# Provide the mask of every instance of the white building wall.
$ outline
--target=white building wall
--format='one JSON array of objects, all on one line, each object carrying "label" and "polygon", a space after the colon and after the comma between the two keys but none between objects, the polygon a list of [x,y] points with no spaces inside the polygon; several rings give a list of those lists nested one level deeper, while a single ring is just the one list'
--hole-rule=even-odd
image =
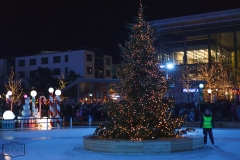
[{"label": "white building wall", "polygon": [[[112,72],[110,68],[113,64],[112,63],[112,57],[107,55],[102,56],[104,57],[104,78],[112,78],[113,77]],[[107,72],[110,72],[110,75],[107,75]]]},{"label": "white building wall", "polygon": [[[72,70],[77,74],[79,74],[85,78],[95,78],[95,53],[90,51],[84,50],[76,50],[78,51],[57,52],[45,52],[42,54],[30,56],[21,57],[17,57],[15,60],[15,77],[17,81],[21,78],[18,76],[19,72],[25,72],[25,78],[22,78],[22,83],[25,83],[27,88],[28,87],[28,83],[26,79],[30,77],[30,71],[34,71],[35,70],[39,67],[49,68],[52,70],[59,68],[60,68],[60,75],[56,75],[56,76],[61,77],[61,73],[65,73],[63,74],[66,75],[65,70],[65,68],[68,68],[68,73],[71,69]],[[112,66],[112,57],[110,56],[105,56],[104,54],[104,66],[105,70],[109,68],[111,64]],[[60,63],[53,63],[54,57],[57,57],[55,56],[60,56]],[[46,58],[48,59],[48,63],[46,64],[42,64],[41,61],[42,58]],[[30,60],[32,59],[36,59],[36,65],[30,65]],[[91,55],[92,57],[92,61],[88,61],[87,59],[87,55]],[[107,65],[105,61],[106,58],[110,59],[110,65]],[[25,63],[23,66],[19,66],[19,61],[25,61]],[[92,71],[90,72],[92,73],[88,73],[88,67],[90,67]],[[105,72],[104,70],[105,74],[104,78],[113,78],[112,77],[107,77],[106,75],[106,71]],[[68,56],[68,60],[66,63],[65,58],[67,56]]]},{"label": "white building wall", "polygon": [[79,74],[84,77],[85,72],[84,71],[84,59],[85,55],[84,54],[84,50],[81,50],[77,51],[72,51],[71,54],[67,52],[63,53],[66,54],[63,56],[68,55],[68,63],[67,61],[65,65],[64,63],[64,68],[67,67],[69,68],[69,71],[72,70],[77,74]]},{"label": "white building wall", "polygon": [[[95,66],[94,68],[95,60],[95,54],[94,53],[89,51],[85,51],[84,57],[85,55],[84,63],[85,61],[84,69],[85,67],[84,72],[85,70],[84,78],[94,78],[95,76]],[[87,55],[92,55],[92,61],[88,61],[87,59]],[[92,71],[90,75],[87,71],[87,69],[88,67],[91,67]]]}]

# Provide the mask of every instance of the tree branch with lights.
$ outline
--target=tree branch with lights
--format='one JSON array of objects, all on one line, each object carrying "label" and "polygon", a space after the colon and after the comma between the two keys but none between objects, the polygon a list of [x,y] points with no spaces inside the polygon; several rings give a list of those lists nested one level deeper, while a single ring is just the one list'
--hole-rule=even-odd
[{"label": "tree branch with lights", "polygon": [[12,103],[17,102],[20,100],[23,95],[23,90],[21,84],[21,79],[19,80],[15,80],[14,77],[15,74],[13,70],[13,66],[11,69],[11,72],[9,76],[7,76],[8,80],[7,84],[5,84],[6,89],[7,91],[11,91],[12,93],[11,97],[12,101]]},{"label": "tree branch with lights", "polygon": [[211,67],[209,69],[209,65],[206,63],[199,63],[197,66],[198,76],[197,74],[198,79],[203,80],[204,80],[207,82],[204,87],[206,92],[207,89],[213,89],[211,90],[217,89],[217,92],[222,95],[226,94],[224,93],[229,91],[233,86],[233,83],[229,80],[229,76],[228,76],[226,68],[223,66],[222,62],[223,58],[220,58],[219,61],[214,61],[211,63]]},{"label": "tree branch with lights", "polygon": [[181,83],[182,83],[182,87],[187,90],[188,96],[188,103],[189,101],[189,91],[192,85],[192,82],[193,78],[191,74],[190,73],[192,69],[188,66],[190,65],[186,65],[181,68],[183,68],[182,71],[182,75],[180,79]]}]

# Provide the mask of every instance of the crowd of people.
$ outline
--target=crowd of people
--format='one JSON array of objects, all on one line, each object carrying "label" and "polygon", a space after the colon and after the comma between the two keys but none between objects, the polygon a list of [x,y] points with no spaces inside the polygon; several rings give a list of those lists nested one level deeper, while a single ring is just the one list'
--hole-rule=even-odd
[{"label": "crowd of people", "polygon": [[83,121],[88,120],[89,116],[91,116],[93,120],[98,121],[105,121],[103,120],[107,119],[107,114],[103,111],[100,109],[104,106],[101,104],[71,104],[66,105],[62,105],[62,110],[61,108],[62,116],[67,117],[73,117],[73,120],[76,121]]},{"label": "crowd of people", "polygon": [[240,123],[240,101],[239,103],[227,101],[228,100],[220,100],[214,103],[207,102],[200,104],[197,106],[194,105],[194,103],[179,103],[175,105],[175,114],[179,116],[184,115],[186,115],[185,120],[190,121],[199,121],[201,117],[204,113],[206,108],[208,108],[216,121],[239,121]]},{"label": "crowd of people", "polygon": [[[208,103],[210,102],[203,103],[197,106],[194,105],[194,103],[178,103],[174,105],[173,116],[180,116],[185,115],[185,120],[190,122],[195,121],[199,121],[205,110],[208,107],[214,117],[215,121],[219,121],[223,120],[228,121],[239,121],[240,123],[240,102],[236,103],[237,102],[232,102],[225,100],[220,100],[218,101],[214,103]],[[102,110],[100,109],[104,106],[101,104],[61,104],[61,116],[63,116],[67,118],[72,117],[74,121],[83,121],[88,120],[88,117],[91,116],[93,120],[98,121],[103,121],[107,118],[107,114]],[[16,116],[20,116],[21,114],[22,106],[24,105],[15,105],[13,108],[13,112]],[[0,103],[0,116],[1,118],[5,110],[10,110],[9,106],[4,103]],[[43,104],[42,107],[42,116],[46,116],[47,117],[49,113],[49,107],[47,104]]]}]

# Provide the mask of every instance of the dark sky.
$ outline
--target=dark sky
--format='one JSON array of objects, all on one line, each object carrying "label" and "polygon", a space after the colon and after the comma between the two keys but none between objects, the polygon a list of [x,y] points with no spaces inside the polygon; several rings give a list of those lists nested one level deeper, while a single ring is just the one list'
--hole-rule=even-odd
[{"label": "dark sky", "polygon": [[[139,0],[0,0],[0,58],[8,58],[16,56],[37,54],[43,51],[50,50],[59,51],[74,50],[78,48],[99,48],[105,51],[105,54],[112,55],[116,58],[120,57],[118,43],[124,44],[129,31],[126,27],[126,22],[133,22],[133,17],[137,16],[139,5]],[[240,8],[240,0],[142,0],[144,7],[145,5],[144,15],[146,16],[148,21],[202,13],[229,9]]]}]

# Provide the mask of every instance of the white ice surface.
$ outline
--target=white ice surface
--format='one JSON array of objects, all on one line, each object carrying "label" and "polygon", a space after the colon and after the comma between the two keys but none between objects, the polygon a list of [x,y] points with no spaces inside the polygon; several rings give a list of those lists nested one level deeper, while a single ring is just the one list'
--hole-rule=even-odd
[{"label": "white ice surface", "polygon": [[[208,137],[208,144],[202,149],[191,151],[177,153],[165,154],[123,154],[101,153],[89,151],[83,149],[83,136],[92,134],[96,128],[94,127],[90,128],[74,128],[46,130],[36,130],[14,131],[0,131],[0,144],[2,148],[2,144],[8,144],[12,142],[17,142],[20,144],[25,144],[25,155],[12,158],[2,156],[2,149],[1,150],[0,160],[8,159],[19,160],[136,160],[157,160],[161,159],[163,160],[167,159],[172,160],[180,160],[178,159],[187,160],[240,160],[240,129],[213,129],[213,131],[216,147],[213,147]],[[202,135],[202,129],[196,128],[199,131],[198,134]]]}]

